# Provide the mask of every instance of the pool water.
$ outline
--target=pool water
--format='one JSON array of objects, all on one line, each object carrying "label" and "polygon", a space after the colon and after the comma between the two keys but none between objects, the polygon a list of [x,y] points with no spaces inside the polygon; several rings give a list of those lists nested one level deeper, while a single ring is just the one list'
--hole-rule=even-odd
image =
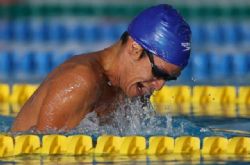
[{"label": "pool water", "polygon": [[[237,136],[246,137],[250,137],[250,116],[246,114],[244,115],[237,115],[241,110],[237,108],[235,110],[235,116],[211,115],[201,115],[190,110],[190,113],[181,113],[175,109],[168,106],[167,113],[162,113],[160,114],[154,111],[150,103],[141,103],[138,98],[132,101],[128,100],[122,105],[112,114],[104,119],[97,118],[96,114],[94,112],[87,115],[75,129],[68,132],[50,130],[45,134],[61,134],[68,135],[83,134],[92,136],[95,146],[97,137],[105,134],[109,134],[122,136],[133,135],[142,135],[148,140],[150,136],[163,135],[172,137],[187,136],[195,136],[201,139],[210,136],[220,136],[229,138]],[[46,155],[24,155],[11,157],[1,158],[0,163],[17,164],[40,164],[49,163],[53,164],[57,163],[68,164],[77,164],[81,163],[94,164],[250,164],[250,155],[212,155],[212,156],[196,154],[192,155],[188,154],[168,154],[155,156],[142,154],[142,155],[127,156],[121,155],[112,155],[100,156],[91,154],[79,156],[56,155],[52,156]],[[0,132],[8,132],[16,114],[10,109],[9,115],[1,114],[0,119]],[[112,122],[106,123],[101,121],[107,119],[112,119]],[[213,107],[218,111],[223,111],[223,108]],[[23,134],[29,134],[34,132],[26,132]]]},{"label": "pool water", "polygon": [[[231,138],[236,136],[245,137],[250,137],[250,112],[249,91],[244,98],[248,105],[239,105],[234,99],[240,95],[238,86],[249,86],[250,78],[250,51],[249,47],[250,39],[250,11],[250,6],[247,0],[237,4],[233,1],[222,1],[218,3],[208,0],[204,4],[197,0],[189,1],[177,1],[167,1],[181,13],[190,25],[192,33],[192,54],[188,64],[177,81],[168,83],[168,85],[189,85],[181,91],[167,88],[162,102],[173,101],[171,94],[177,95],[182,94],[176,102],[191,102],[195,90],[191,90],[189,86],[206,85],[221,85],[232,86],[221,89],[213,88],[206,90],[201,89],[197,97],[202,97],[207,94],[205,101],[215,97],[210,97],[210,93],[217,94],[217,90],[222,91],[220,102],[227,102],[223,95],[230,99],[232,95],[232,104],[206,106],[181,105],[175,106],[163,105],[164,108],[156,112],[149,102],[142,105],[138,100],[128,101],[124,105],[120,105],[116,112],[106,117],[100,118],[94,113],[88,114],[75,129],[67,132],[55,130],[48,130],[45,134],[82,135],[90,135],[96,145],[97,138],[105,134],[120,135],[118,136],[139,135],[146,137],[147,143],[150,137],[160,135],[177,138],[181,136],[198,136],[202,142],[203,137],[216,136]],[[15,86],[19,83],[40,83],[50,71],[74,55],[101,50],[117,41],[126,29],[131,18],[148,6],[159,4],[162,1],[126,1],[118,0],[104,1],[100,0],[86,1],[72,1],[69,5],[68,1],[33,1],[22,0],[22,3],[5,1],[0,2],[0,41],[0,96],[0,134],[9,134],[9,130],[21,106],[15,103],[20,101],[19,97],[24,101],[34,88],[26,90]],[[35,154],[0,158],[0,163],[13,164],[126,164],[250,164],[250,155],[213,155],[169,154],[153,156],[145,155],[126,156],[116,155],[99,156],[93,154],[78,156],[56,155],[46,155]],[[12,103],[1,103],[2,92],[8,95],[6,101],[11,99]],[[37,134],[33,130],[16,134]],[[1,87],[1,83],[7,83],[5,93]]]}]

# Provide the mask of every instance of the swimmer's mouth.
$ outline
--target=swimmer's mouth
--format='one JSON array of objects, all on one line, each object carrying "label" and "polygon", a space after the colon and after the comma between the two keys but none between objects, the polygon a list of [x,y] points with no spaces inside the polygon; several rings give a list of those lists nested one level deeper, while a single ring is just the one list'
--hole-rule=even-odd
[{"label": "swimmer's mouth", "polygon": [[139,96],[143,95],[143,91],[142,88],[144,87],[142,83],[138,82],[137,82],[136,86],[137,84],[137,92]]},{"label": "swimmer's mouth", "polygon": [[141,83],[142,82],[137,82],[137,92],[139,96],[146,95],[151,95],[153,91],[146,89],[148,88]]}]

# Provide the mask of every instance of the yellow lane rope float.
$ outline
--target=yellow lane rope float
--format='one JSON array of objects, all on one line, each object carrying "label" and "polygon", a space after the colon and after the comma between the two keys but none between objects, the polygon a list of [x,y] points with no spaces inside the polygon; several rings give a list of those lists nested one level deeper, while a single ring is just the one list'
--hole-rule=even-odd
[{"label": "yellow lane rope float", "polygon": [[85,135],[76,135],[68,136],[53,134],[55,135],[43,135],[41,139],[38,135],[19,135],[15,137],[7,135],[0,135],[0,157],[13,156],[27,154],[58,155],[58,154],[67,155],[84,155],[88,154],[103,155],[155,155],[170,154],[211,155],[231,154],[236,155],[250,155],[250,137],[236,137],[228,138],[217,136],[206,137],[202,139],[191,136],[181,136],[176,138],[164,136],[153,136],[149,138],[149,143],[147,148],[146,138],[142,136],[128,136],[122,137],[109,135],[105,135],[98,137],[96,145],[94,147],[92,137]]}]

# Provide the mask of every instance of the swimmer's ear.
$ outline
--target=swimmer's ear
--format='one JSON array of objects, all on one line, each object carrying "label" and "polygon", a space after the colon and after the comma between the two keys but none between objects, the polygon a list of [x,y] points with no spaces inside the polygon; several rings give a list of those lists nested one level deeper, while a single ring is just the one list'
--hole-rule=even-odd
[{"label": "swimmer's ear", "polygon": [[142,51],[143,51],[143,48],[130,37],[129,36],[128,45],[127,43],[129,53],[133,58],[137,60],[140,59]]}]

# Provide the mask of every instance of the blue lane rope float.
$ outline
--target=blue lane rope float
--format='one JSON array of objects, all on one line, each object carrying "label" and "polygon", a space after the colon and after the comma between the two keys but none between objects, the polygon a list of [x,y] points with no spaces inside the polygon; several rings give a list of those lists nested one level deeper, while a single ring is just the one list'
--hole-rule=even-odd
[{"label": "blue lane rope float", "polygon": [[[183,74],[180,76],[180,80],[187,80],[192,78],[198,81],[209,80],[212,78],[220,79],[225,78],[231,78],[233,77],[240,78],[250,75],[250,54],[242,52],[243,53],[227,54],[221,54],[205,52],[194,52],[187,67],[184,69]],[[53,51],[30,51],[28,50],[24,52],[12,51],[0,51],[0,75],[6,77],[10,76],[27,75],[27,76],[31,75],[44,76],[60,64],[74,55],[74,53],[70,51],[64,53]]]},{"label": "blue lane rope float", "polygon": [[[107,24],[97,22],[85,24],[84,23],[80,24],[81,23],[66,24],[62,22],[56,23],[52,21],[43,21],[39,22],[35,25],[32,21],[25,21],[19,20],[17,21],[11,20],[6,22],[2,22],[0,32],[0,41],[14,41],[26,43],[33,42],[43,43],[50,42],[61,43],[71,41],[75,41],[83,43],[91,42],[104,41],[114,41],[118,40],[122,33],[126,31],[127,23],[122,22]],[[249,24],[239,23],[235,24],[234,22],[222,24],[212,23],[207,24],[196,22],[191,22],[192,40],[192,44],[222,44],[237,45],[245,43],[249,43],[250,39]]]}]

